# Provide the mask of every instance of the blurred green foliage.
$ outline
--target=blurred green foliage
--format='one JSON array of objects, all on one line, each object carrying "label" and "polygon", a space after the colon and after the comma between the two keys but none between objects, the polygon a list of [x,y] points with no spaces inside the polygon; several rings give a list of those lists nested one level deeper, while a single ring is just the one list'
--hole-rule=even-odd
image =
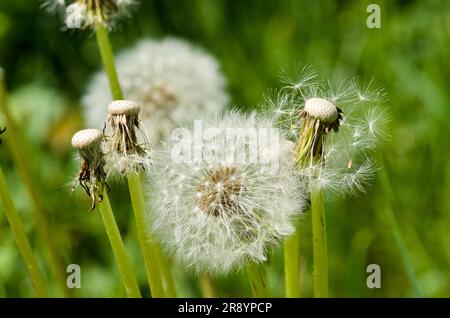
[{"label": "blurred green foliage", "polygon": [[[125,48],[144,37],[178,36],[202,46],[220,60],[234,104],[247,110],[260,103],[268,89],[280,86],[278,75],[281,68],[289,69],[298,62],[310,63],[325,76],[338,74],[371,78],[386,87],[390,99],[391,139],[382,149],[396,200],[396,212],[419,282],[427,297],[450,297],[450,126],[447,121],[450,114],[450,2],[445,0],[411,1],[377,1],[223,0],[145,0],[129,23],[124,23],[111,35],[115,51]],[[1,0],[0,5],[0,65],[5,69],[10,105],[23,135],[29,159],[52,223],[52,232],[66,263],[80,264],[82,271],[82,288],[74,293],[78,296],[118,297],[123,295],[115,263],[98,212],[88,213],[89,201],[81,191],[70,194],[65,186],[77,170],[70,147],[70,136],[82,125],[79,102],[91,74],[101,66],[93,33],[63,30],[61,21],[40,9],[38,1],[20,0],[11,1]],[[376,181],[366,194],[356,198],[332,199],[327,203],[330,282],[330,295],[340,297],[401,297],[414,296],[384,213],[387,203],[384,189]],[[29,297],[34,295],[4,215],[0,210],[0,297]],[[145,274],[126,188],[112,183],[112,201],[120,228],[143,290],[147,290]],[[8,181],[30,237],[55,294],[30,215],[30,200],[4,146],[0,150],[0,163],[8,173]],[[312,296],[310,219],[306,216],[302,232],[302,296]],[[219,296],[249,296],[249,287],[243,273],[212,280]],[[272,295],[283,296],[282,252],[279,247],[270,257],[268,271]],[[180,296],[200,296],[201,292],[198,278],[175,267],[174,274]],[[382,289],[366,288],[366,266],[371,263],[380,264],[382,271]],[[382,29],[367,29],[368,3],[378,3],[382,10]],[[0,128],[5,122],[0,115]],[[14,138],[6,133],[2,138]]]}]

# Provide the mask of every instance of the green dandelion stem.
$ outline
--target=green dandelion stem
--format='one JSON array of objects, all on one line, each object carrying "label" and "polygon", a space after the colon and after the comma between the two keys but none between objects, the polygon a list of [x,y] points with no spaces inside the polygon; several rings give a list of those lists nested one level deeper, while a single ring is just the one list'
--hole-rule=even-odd
[{"label": "green dandelion stem", "polygon": [[286,238],[284,242],[284,258],[285,280],[285,296],[288,298],[299,298],[300,296],[300,242],[299,227],[297,227],[296,232],[292,235]]},{"label": "green dandelion stem", "polygon": [[267,286],[265,274],[261,265],[252,262],[252,263],[248,264],[246,269],[251,284],[252,296],[255,298],[267,298],[268,296]]},{"label": "green dandelion stem", "polygon": [[133,209],[137,226],[137,230],[147,272],[147,276],[152,296],[158,298],[165,297],[164,289],[162,283],[160,271],[158,264],[158,253],[156,244],[150,232],[145,232],[145,201],[141,186],[140,174],[135,173],[130,173],[128,176],[128,183]]},{"label": "green dandelion stem", "polygon": [[415,293],[416,297],[423,297],[423,293],[418,282],[411,259],[409,251],[406,244],[395,214],[396,208],[395,197],[386,167],[383,156],[379,155],[379,161],[384,168],[378,170],[379,179],[382,187],[384,189],[388,205],[384,210],[386,218],[391,229],[394,239],[394,241],[400,253],[401,260],[408,279]]},{"label": "green dandelion stem", "polygon": [[63,268],[63,264],[59,255],[58,251],[51,234],[51,230],[48,219],[41,196],[35,183],[35,178],[26,158],[24,150],[21,146],[23,142],[6,102],[6,95],[4,81],[3,71],[0,67],[0,108],[5,116],[9,136],[13,136],[13,138],[5,138],[5,143],[11,154],[12,159],[17,169],[21,179],[24,184],[32,203],[32,213],[39,238],[41,239],[46,259],[50,266],[51,271],[59,288],[65,297],[70,297],[71,293],[66,284],[65,274]]},{"label": "green dandelion stem", "polygon": [[200,278],[200,284],[203,298],[215,298],[216,296],[216,292],[214,286],[214,284],[210,276],[206,273],[204,273]]},{"label": "green dandelion stem", "polygon": [[38,297],[44,298],[48,297],[48,292],[42,275],[39,269],[37,261],[32,251],[31,246],[27,237],[20,217],[15,207],[8,189],[2,169],[0,168],[0,197],[3,204],[4,210],[20,252],[24,262],[33,287]]},{"label": "green dandelion stem", "polygon": [[102,23],[98,23],[95,30],[97,42],[104,68],[108,78],[112,96],[114,100],[119,100],[123,99],[123,95],[119,81],[114,61],[114,58],[110,42],[108,33]]},{"label": "green dandelion stem", "polygon": [[[138,230],[138,234],[144,259],[151,292],[154,297],[164,297],[164,291],[162,286],[161,275],[158,268],[158,256],[163,254],[157,254],[157,248],[151,240],[151,237],[146,237],[144,226],[145,222],[144,217],[145,203],[141,188],[141,184],[138,176],[129,176],[128,182],[133,208]],[[104,68],[108,78],[113,99],[118,100],[123,99],[123,95],[115,66],[113,54],[107,30],[100,22],[96,27],[96,34],[97,42]],[[166,278],[167,286],[170,286],[170,278]]]},{"label": "green dandelion stem", "polygon": [[113,214],[108,196],[105,190],[103,197],[103,200],[98,205],[103,221],[113,252],[116,261],[121,275],[122,282],[126,292],[126,296],[130,298],[140,298],[141,294],[127,254],[117,225]]},{"label": "green dandelion stem", "polygon": [[311,203],[312,225],[313,247],[313,275],[314,297],[323,298],[328,297],[328,266],[327,247],[326,224],[326,216],[322,193],[319,191],[311,193]]},{"label": "green dandelion stem", "polygon": [[166,297],[171,298],[175,298],[176,296],[176,291],[170,267],[168,261],[163,252],[159,246],[156,246],[156,251],[158,263],[161,275],[163,282],[165,294]]}]

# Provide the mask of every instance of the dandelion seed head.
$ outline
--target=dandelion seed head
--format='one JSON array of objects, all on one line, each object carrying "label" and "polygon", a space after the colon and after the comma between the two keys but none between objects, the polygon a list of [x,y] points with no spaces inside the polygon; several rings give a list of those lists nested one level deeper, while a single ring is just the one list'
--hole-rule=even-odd
[{"label": "dandelion seed head", "polygon": [[71,142],[73,147],[78,149],[81,150],[86,149],[92,147],[98,147],[101,143],[103,139],[103,135],[99,130],[95,129],[86,129],[76,132],[73,136]]},{"label": "dandelion seed head", "polygon": [[332,123],[337,119],[339,114],[338,110],[334,104],[327,100],[323,98],[311,98],[306,100],[304,109],[310,116],[315,117],[326,123]]},{"label": "dandelion seed head", "polygon": [[[220,71],[218,63],[212,56],[184,41],[172,38],[166,38],[161,40],[143,40],[139,42],[132,48],[124,51],[117,56],[116,64],[123,91],[125,97],[138,103],[141,107],[140,118],[144,126],[150,133],[150,141],[152,145],[157,146],[161,140],[165,138],[178,123],[188,120],[200,113],[219,113],[228,102],[228,96],[225,90],[225,80]],[[99,128],[103,127],[103,119],[107,114],[107,109],[103,106],[108,104],[111,100],[108,81],[103,71],[94,76],[88,87],[87,92],[82,101],[84,108],[84,115],[88,125]]]},{"label": "dandelion seed head", "polygon": [[138,116],[140,111],[140,107],[136,102],[128,100],[116,100],[112,102],[111,102],[108,107],[108,111],[109,115],[114,116],[122,116],[120,115],[129,116]]},{"label": "dandelion seed head", "polygon": [[331,80],[323,81],[314,76],[302,88],[300,92],[296,91],[292,86],[293,81],[284,81],[286,86],[282,88],[279,93],[287,103],[266,102],[269,112],[288,139],[296,144],[295,148],[297,164],[296,171],[309,191],[321,190],[325,192],[347,194],[353,195],[359,192],[363,192],[372,179],[374,170],[374,162],[370,158],[381,141],[387,138],[386,125],[388,118],[383,104],[387,99],[384,89],[375,85],[373,80],[363,82],[342,77]]},{"label": "dandelion seed head", "polygon": [[112,173],[117,172],[121,175],[125,175],[130,172],[148,169],[151,165],[150,146],[145,128],[143,128],[139,119],[140,107],[136,102],[128,100],[115,100],[108,105],[108,121],[112,135],[108,137],[108,149],[109,147],[108,166]]},{"label": "dandelion seed head", "polygon": [[85,129],[74,134],[72,138],[72,146],[77,149],[79,153],[80,165],[80,169],[72,184],[71,191],[73,191],[77,186],[81,186],[86,193],[91,199],[92,204],[91,209],[92,211],[98,202],[101,202],[103,198],[103,192],[106,186],[106,174],[104,169],[105,163],[104,155],[101,146],[103,139],[103,134],[96,129]]},{"label": "dandelion seed head", "polygon": [[[228,160],[228,153],[240,154],[249,150],[249,143],[243,138],[237,138],[235,143],[225,148],[219,148],[214,161],[210,162],[206,159],[211,150],[212,144],[207,142],[201,149],[201,160],[180,162],[174,159],[169,142],[156,154],[155,167],[148,190],[152,197],[149,219],[153,231],[165,248],[180,264],[196,272],[208,272],[214,274],[225,274],[232,270],[242,268],[248,261],[260,262],[265,260],[269,248],[277,244],[287,235],[294,231],[293,223],[305,207],[305,195],[299,178],[292,173],[294,165],[291,153],[292,147],[280,145],[276,158],[279,163],[275,172],[264,168],[265,160],[245,162]],[[224,130],[228,128],[254,128],[273,127],[273,120],[258,118],[255,114],[245,115],[232,112],[223,116],[219,116],[203,121],[204,129],[212,127]],[[176,177],[166,172],[163,166],[168,166],[177,173],[187,176],[179,183],[179,187],[174,187]],[[287,142],[282,138],[279,143]]]},{"label": "dandelion seed head", "polygon": [[119,20],[129,17],[131,11],[139,1],[132,0],[70,0],[66,1],[62,0],[46,0],[42,2],[42,7],[51,13],[61,13],[64,17],[65,26],[69,29],[79,28],[77,29],[94,28],[97,24],[101,24],[108,29],[114,28]]}]

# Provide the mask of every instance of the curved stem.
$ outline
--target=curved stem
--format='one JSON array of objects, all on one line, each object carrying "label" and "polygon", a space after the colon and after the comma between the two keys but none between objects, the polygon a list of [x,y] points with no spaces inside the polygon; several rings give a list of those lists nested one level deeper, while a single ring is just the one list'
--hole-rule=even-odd
[{"label": "curved stem", "polygon": [[321,192],[311,193],[311,203],[312,225],[313,247],[313,253],[314,263],[313,274],[314,296],[315,297],[323,298],[328,297],[328,269],[327,246],[326,223],[325,207],[323,201],[323,196]]},{"label": "curved stem", "polygon": [[285,278],[285,294],[287,298],[299,298],[300,296],[300,242],[299,227],[297,227],[296,232],[292,235],[286,238],[284,242],[284,256]]},{"label": "curved stem", "polygon": [[128,184],[138,233],[141,249],[144,259],[145,265],[147,272],[147,276],[151,292],[153,297],[161,298],[165,296],[160,274],[160,269],[158,265],[157,248],[150,232],[145,230],[145,205],[144,196],[142,192],[139,174],[135,173],[130,173],[128,176]]},{"label": "curved stem", "polygon": [[58,250],[52,237],[47,215],[33,175],[32,170],[29,165],[23,147],[23,139],[17,128],[9,109],[6,104],[6,94],[4,86],[4,81],[2,69],[0,69],[0,108],[4,114],[6,119],[8,134],[14,138],[5,138],[5,143],[9,150],[13,161],[23,182],[32,202],[32,213],[39,237],[42,241],[42,244],[46,258],[50,266],[51,271],[60,289],[65,297],[69,297],[71,295],[70,291],[67,287],[61,259],[58,253]]},{"label": "curved stem", "polygon": [[252,292],[252,296],[255,298],[267,298],[268,296],[266,279],[263,270],[260,265],[252,262],[253,263],[248,264],[246,269],[250,280]]},{"label": "curved stem", "polygon": [[112,211],[107,193],[105,190],[102,202],[99,203],[99,208],[108,237],[119,269],[127,297],[134,298],[140,298],[141,296],[139,288],[135,277],[128,257],[117,225]]},{"label": "curved stem", "polygon": [[37,261],[32,251],[31,246],[27,237],[21,220],[10,195],[2,169],[0,168],[0,197],[4,207],[5,213],[11,228],[28,273],[37,296],[43,298],[48,297],[48,292],[44,282],[44,279],[39,269]]}]

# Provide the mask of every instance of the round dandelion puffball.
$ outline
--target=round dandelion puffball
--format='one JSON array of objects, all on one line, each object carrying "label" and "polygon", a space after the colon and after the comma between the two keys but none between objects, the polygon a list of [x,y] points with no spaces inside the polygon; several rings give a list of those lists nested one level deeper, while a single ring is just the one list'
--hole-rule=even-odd
[{"label": "round dandelion puffball", "polygon": [[262,262],[266,260],[268,249],[295,231],[294,222],[306,205],[305,196],[298,178],[293,175],[294,162],[292,153],[293,144],[284,139],[269,119],[258,118],[255,114],[247,115],[232,112],[225,115],[201,121],[195,121],[191,127],[175,130],[168,142],[155,155],[155,168],[151,176],[148,191],[150,200],[149,213],[149,223],[153,232],[167,251],[182,265],[196,272],[208,272],[212,274],[225,274],[234,269],[239,269],[249,262]]},{"label": "round dandelion puffball", "polygon": [[[187,120],[200,113],[219,113],[228,102],[228,96],[225,89],[226,82],[220,71],[217,60],[200,49],[182,40],[171,38],[166,38],[161,40],[146,39],[139,42],[132,48],[121,52],[116,59],[116,64],[120,81],[125,99],[132,100],[138,103],[141,107],[140,118],[149,134],[150,142],[154,145],[167,136],[177,123]],[[112,99],[107,78],[104,72],[100,72],[93,77],[82,100],[86,124],[91,127],[102,128],[106,119],[108,110],[107,106]]]}]

